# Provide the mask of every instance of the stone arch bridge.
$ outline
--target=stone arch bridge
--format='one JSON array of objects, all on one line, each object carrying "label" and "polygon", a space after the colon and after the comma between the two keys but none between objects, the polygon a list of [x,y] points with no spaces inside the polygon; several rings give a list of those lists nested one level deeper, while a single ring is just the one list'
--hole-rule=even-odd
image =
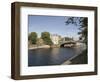
[{"label": "stone arch bridge", "polygon": [[77,42],[75,41],[65,41],[61,43],[60,42],[60,47],[74,47],[75,46]]}]

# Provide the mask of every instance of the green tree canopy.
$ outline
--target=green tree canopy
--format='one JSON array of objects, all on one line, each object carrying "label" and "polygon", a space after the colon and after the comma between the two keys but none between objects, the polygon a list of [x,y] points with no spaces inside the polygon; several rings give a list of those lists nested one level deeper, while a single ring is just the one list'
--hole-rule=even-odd
[{"label": "green tree canopy", "polygon": [[42,40],[43,39],[45,44],[48,45],[52,45],[53,43],[50,37],[50,33],[48,32],[42,32],[41,35]]},{"label": "green tree canopy", "polygon": [[81,30],[77,33],[80,35],[80,40],[81,40],[87,44],[87,39],[88,41],[87,36],[88,32],[87,34],[88,30],[88,18],[84,17],[68,17],[66,22],[67,26],[68,24],[72,24],[80,26],[79,30]]},{"label": "green tree canopy", "polygon": [[36,44],[37,38],[37,33],[35,32],[31,32],[28,37],[28,40],[30,40],[32,44]]}]

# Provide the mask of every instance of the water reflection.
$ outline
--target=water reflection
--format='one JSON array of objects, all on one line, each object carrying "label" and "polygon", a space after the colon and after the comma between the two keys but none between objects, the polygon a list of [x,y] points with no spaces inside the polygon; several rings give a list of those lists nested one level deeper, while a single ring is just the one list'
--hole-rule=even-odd
[{"label": "water reflection", "polygon": [[76,48],[55,48],[41,49],[28,50],[28,66],[38,66],[53,65],[58,65],[62,63],[75,55],[80,54],[83,50],[83,48],[78,47]]}]

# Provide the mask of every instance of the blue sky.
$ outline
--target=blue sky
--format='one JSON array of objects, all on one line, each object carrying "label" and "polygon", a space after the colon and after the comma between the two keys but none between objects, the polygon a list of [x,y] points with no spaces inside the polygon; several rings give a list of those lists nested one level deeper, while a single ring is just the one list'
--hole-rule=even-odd
[{"label": "blue sky", "polygon": [[33,15],[29,15],[28,18],[28,27],[29,33],[32,32],[37,32],[38,33],[38,37],[40,37],[41,33],[42,32],[46,31],[51,33],[52,34],[57,34],[62,36],[63,37],[67,37],[65,36],[72,37],[75,39],[78,39],[79,35],[77,34],[79,31],[78,27],[79,28],[80,27],[73,24],[66,25],[65,21],[66,23],[66,18],[68,17],[62,16],[45,16]]}]

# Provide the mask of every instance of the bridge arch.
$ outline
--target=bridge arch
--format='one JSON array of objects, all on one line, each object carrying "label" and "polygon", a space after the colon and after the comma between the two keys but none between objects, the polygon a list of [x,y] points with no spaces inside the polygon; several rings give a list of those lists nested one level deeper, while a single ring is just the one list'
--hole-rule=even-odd
[{"label": "bridge arch", "polygon": [[72,47],[76,45],[76,42],[67,42],[60,44],[60,47]]}]

